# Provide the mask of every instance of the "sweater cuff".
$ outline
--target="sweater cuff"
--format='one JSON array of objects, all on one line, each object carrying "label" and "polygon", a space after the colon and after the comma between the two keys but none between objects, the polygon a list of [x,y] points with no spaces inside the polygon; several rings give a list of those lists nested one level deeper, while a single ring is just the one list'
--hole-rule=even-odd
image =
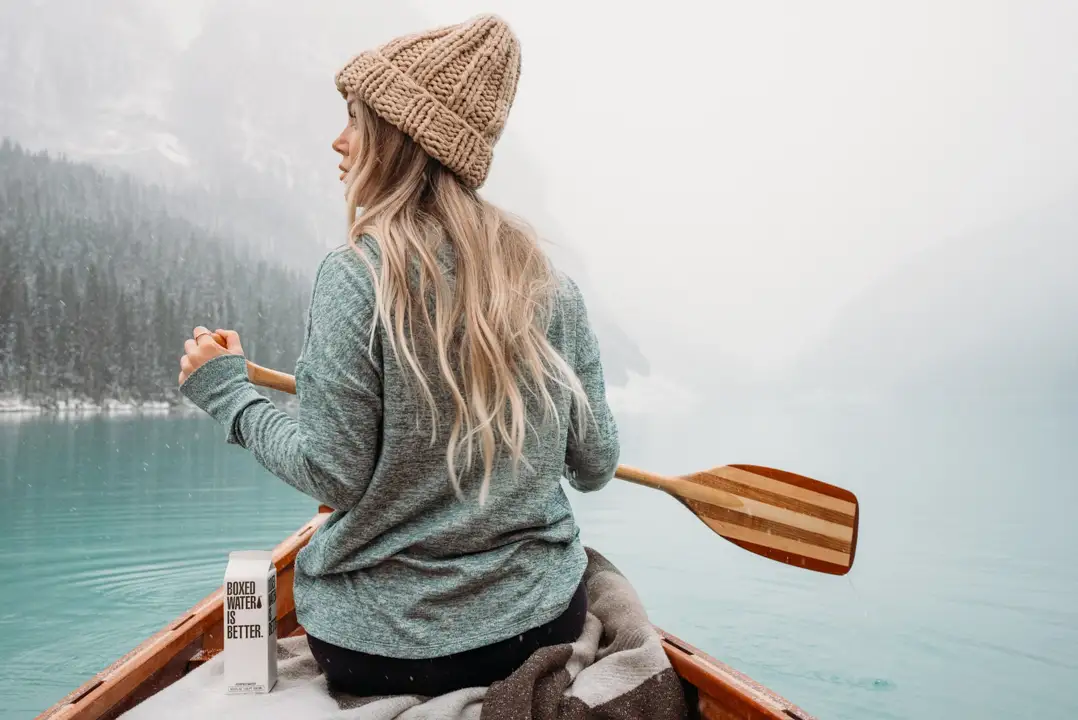
[{"label": "sweater cuff", "polygon": [[248,378],[245,357],[237,355],[224,355],[213,358],[201,366],[181,385],[181,393],[226,428],[226,442],[244,445],[243,438],[238,432],[237,422],[244,409],[254,403],[269,400],[257,392]]}]

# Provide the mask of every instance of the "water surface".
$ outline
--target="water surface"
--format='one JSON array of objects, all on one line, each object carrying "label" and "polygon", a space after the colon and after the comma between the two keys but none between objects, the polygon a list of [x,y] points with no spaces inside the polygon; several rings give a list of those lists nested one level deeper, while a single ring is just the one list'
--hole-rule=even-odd
[{"label": "water surface", "polygon": [[[715,536],[678,504],[650,490],[616,482],[599,494],[570,494],[586,542],[600,549],[632,579],[655,622],[740,669],[823,718],[1078,717],[1071,685],[1078,672],[1078,572],[1074,561],[1078,532],[1068,515],[1078,498],[1078,419],[1054,413],[827,411],[788,408],[750,413],[728,410],[646,422],[632,416],[622,421],[625,462],[657,471],[686,472],[728,462],[767,464],[840,484],[857,492],[862,504],[860,543],[854,572],[842,578],[814,574],[753,556]],[[0,719],[31,718],[219,585],[229,550],[271,547],[313,515],[317,504],[266,473],[242,449],[224,445],[222,430],[204,417],[86,417],[79,419],[23,418],[0,421],[0,626],[4,659],[0,667]]]}]

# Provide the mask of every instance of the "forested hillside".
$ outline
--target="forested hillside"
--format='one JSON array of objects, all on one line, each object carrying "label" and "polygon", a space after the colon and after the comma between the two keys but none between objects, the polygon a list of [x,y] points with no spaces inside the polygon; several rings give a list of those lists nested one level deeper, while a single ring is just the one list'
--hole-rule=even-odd
[{"label": "forested hillside", "polygon": [[299,353],[309,289],[308,280],[259,255],[258,251],[177,216],[168,192],[126,178],[108,175],[93,167],[26,151],[6,139],[0,147],[0,393],[17,395],[30,402],[48,405],[69,400],[144,402],[177,399],[176,381],[183,342],[195,324],[238,329],[248,356],[265,365],[288,369]]}]

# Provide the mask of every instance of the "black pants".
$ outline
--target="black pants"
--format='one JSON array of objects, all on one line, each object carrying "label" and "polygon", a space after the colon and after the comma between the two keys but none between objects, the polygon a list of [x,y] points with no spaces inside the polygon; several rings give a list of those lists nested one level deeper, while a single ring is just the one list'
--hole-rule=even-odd
[{"label": "black pants", "polygon": [[332,689],[363,697],[401,694],[435,696],[467,687],[485,687],[508,676],[523,664],[534,651],[543,647],[576,641],[582,632],[588,608],[583,582],[575,593],[567,610],[557,618],[525,633],[491,645],[440,658],[413,660],[382,657],[338,647],[308,634],[308,642],[315,659],[325,674]]}]

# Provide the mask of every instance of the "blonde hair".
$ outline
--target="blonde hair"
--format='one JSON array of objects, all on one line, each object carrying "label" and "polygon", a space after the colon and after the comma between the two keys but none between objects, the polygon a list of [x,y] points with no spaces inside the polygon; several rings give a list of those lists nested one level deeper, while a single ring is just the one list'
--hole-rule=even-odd
[{"label": "blonde hair", "polygon": [[[551,387],[569,390],[579,422],[569,431],[583,437],[590,408],[583,387],[569,364],[548,341],[546,331],[557,297],[557,278],[532,229],[481,198],[409,137],[358,101],[350,100],[361,152],[345,178],[350,243],[370,269],[377,296],[377,314],[371,329],[372,341],[377,323],[382,322],[396,357],[411,369],[432,413],[432,446],[437,436],[438,412],[422,356],[435,363],[456,408],[445,452],[449,477],[457,496],[463,498],[458,471],[459,455],[470,470],[478,453],[484,469],[479,498],[481,505],[488,496],[495,457],[504,448],[509,450],[514,475],[522,462],[525,436],[530,423],[525,412],[525,394],[542,401],[544,423],[560,421]],[[437,260],[444,243],[453,247],[455,258],[455,274],[452,288]],[[373,239],[381,252],[381,268],[376,268],[355,241],[364,234]],[[417,332],[435,353],[434,358],[417,346]]]}]

